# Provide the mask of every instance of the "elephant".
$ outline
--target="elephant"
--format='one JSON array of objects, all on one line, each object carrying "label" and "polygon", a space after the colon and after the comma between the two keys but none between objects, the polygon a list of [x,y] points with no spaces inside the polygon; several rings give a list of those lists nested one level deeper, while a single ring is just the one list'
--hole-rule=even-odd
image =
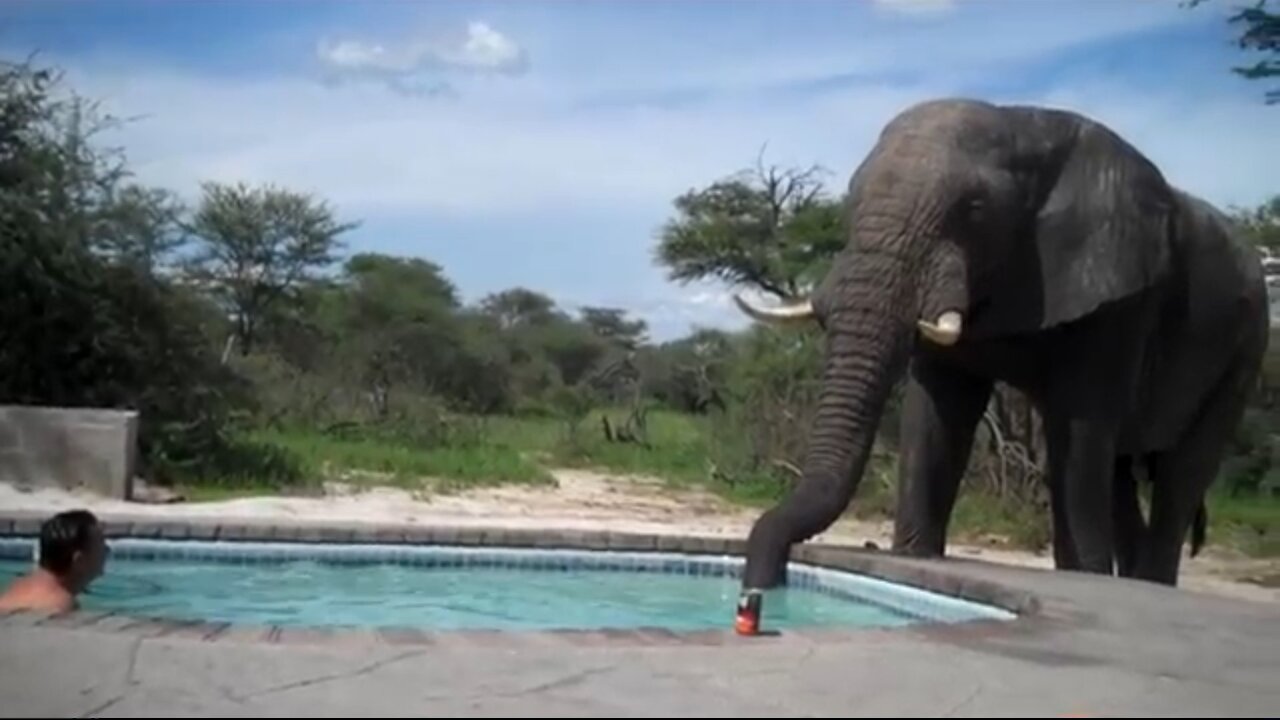
[{"label": "elephant", "polygon": [[[1121,576],[1134,576],[1139,548],[1146,536],[1146,524],[1141,512],[1137,489],[1137,480],[1134,474],[1133,458],[1119,457],[1115,466],[1113,480],[1113,506],[1116,572]],[[1196,557],[1205,544],[1208,520],[1206,503],[1202,500],[1194,515],[1190,531],[1190,557]]]},{"label": "elephant", "polygon": [[[1183,543],[1192,524],[1203,539],[1203,502],[1257,379],[1268,340],[1269,312],[1261,260],[1228,217],[1209,202],[1173,185],[1152,161],[1108,125],[1073,110],[947,96],[913,104],[890,119],[847,183],[847,242],[809,295],[770,309],[734,295],[739,308],[757,321],[816,323],[826,338],[819,391],[799,479],[783,499],[757,517],[747,538],[743,588],[767,589],[783,583],[791,547],[825,530],[844,512],[856,493],[891,387],[906,382],[900,420],[899,492],[891,552],[914,557],[944,557],[947,528],[981,415],[997,381],[1023,391],[1044,418],[1056,569],[1102,574],[1120,574],[1176,586]],[[1145,466],[1152,490],[1149,526],[1140,517],[1132,472],[1137,463]]]}]

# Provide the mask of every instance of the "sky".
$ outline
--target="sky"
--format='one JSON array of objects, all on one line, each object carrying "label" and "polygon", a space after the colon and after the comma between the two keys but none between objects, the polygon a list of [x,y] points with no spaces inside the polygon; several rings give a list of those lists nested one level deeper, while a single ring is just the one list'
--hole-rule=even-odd
[{"label": "sky", "polygon": [[621,307],[648,321],[653,340],[670,340],[699,326],[735,329],[746,325],[722,283],[673,283],[654,259],[657,234],[680,194],[752,166],[763,147],[765,162],[782,166],[822,165],[833,192],[842,188],[887,121],[914,102],[948,95],[1082,110],[1110,125],[1149,155],[1173,182],[1224,207],[1253,205],[1280,191],[1280,108],[1263,104],[1264,85],[1234,76],[1229,69],[1247,60],[1226,20],[1238,0],[1214,0],[1190,10],[1179,0],[644,0],[470,2],[393,0],[7,0],[0,4],[0,54],[59,66],[73,88],[132,121],[103,140],[122,145],[139,180],[172,189],[193,202],[203,181],[273,183],[329,200],[340,218],[360,222],[345,238],[345,252],[379,252],[426,258],[439,264],[467,302],[516,285],[545,292],[569,311],[585,305]]}]

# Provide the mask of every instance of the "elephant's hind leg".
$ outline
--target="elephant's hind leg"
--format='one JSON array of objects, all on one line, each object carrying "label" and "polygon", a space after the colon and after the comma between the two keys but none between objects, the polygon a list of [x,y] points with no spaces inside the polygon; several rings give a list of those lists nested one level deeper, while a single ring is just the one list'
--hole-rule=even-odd
[{"label": "elephant's hind leg", "polygon": [[1154,457],[1151,464],[1152,494],[1150,530],[1139,557],[1138,576],[1143,579],[1176,586],[1184,541],[1217,474],[1228,444],[1243,415],[1254,375],[1249,369],[1249,362],[1242,362],[1227,373],[1216,386],[1201,413],[1175,448]]},{"label": "elephant's hind leg", "polygon": [[1116,459],[1113,481],[1113,508],[1115,541],[1116,569],[1118,575],[1131,578],[1136,573],[1139,549],[1145,540],[1146,528],[1139,501],[1137,480],[1135,476],[1134,458],[1130,456],[1121,456]]},{"label": "elephant's hind leg", "polygon": [[901,417],[898,501],[895,517],[894,551],[919,556],[939,556],[944,553],[947,527],[960,483],[970,457],[975,430],[989,399],[993,382],[942,366],[928,358],[918,357],[912,361],[908,375]]}]

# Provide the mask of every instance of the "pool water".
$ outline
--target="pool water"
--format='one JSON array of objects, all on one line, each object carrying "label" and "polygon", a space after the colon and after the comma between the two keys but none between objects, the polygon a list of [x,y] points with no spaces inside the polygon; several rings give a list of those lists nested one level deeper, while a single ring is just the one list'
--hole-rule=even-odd
[{"label": "pool water", "polygon": [[[114,552],[105,573],[81,599],[81,608],[161,618],[291,626],[415,627],[445,630],[467,629],[522,630],[662,627],[674,631],[730,628],[741,584],[730,561],[715,559],[696,562],[641,553],[628,556],[605,553],[459,553],[438,548],[416,552],[394,549],[380,553],[350,548],[323,558],[296,546],[253,554],[230,547],[236,543],[157,543]],[[879,599],[827,591],[812,582],[768,591],[763,599],[763,628],[830,627],[897,627],[930,619]],[[13,547],[0,556],[0,583],[30,568],[31,559],[14,559]]]},{"label": "pool water", "polygon": [[[422,626],[443,629],[630,628],[655,625],[676,631],[731,626],[739,584],[732,578],[573,570],[561,572],[500,568],[434,569],[394,565],[340,565],[301,560],[269,565],[238,566],[221,562],[116,561],[81,601],[85,610],[109,610],[168,618],[289,625]],[[894,626],[912,622],[912,617],[814,592],[787,590],[767,598],[766,618],[771,626]],[[19,564],[6,561],[0,568],[0,575],[21,571]]]}]

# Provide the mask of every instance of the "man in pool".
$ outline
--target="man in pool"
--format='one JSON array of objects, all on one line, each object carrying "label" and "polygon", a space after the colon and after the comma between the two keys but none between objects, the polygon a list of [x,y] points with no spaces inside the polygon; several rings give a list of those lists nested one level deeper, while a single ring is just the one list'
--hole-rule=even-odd
[{"label": "man in pool", "polygon": [[103,572],[108,551],[100,524],[95,516],[87,510],[72,510],[59,513],[45,521],[41,528],[38,565],[32,572],[15,580],[0,598],[0,611],[27,610],[63,612],[75,609],[78,605],[76,598]]}]

